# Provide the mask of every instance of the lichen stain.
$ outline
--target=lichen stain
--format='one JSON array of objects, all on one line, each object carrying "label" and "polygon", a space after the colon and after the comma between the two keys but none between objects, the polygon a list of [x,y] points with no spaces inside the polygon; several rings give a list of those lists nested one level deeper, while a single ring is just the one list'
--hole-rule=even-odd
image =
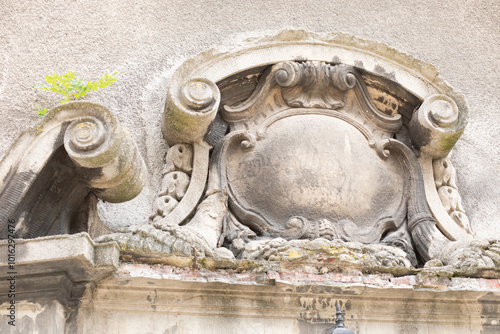
[{"label": "lichen stain", "polygon": [[290,250],[289,254],[289,258],[293,259],[295,258],[302,257],[302,253],[300,252],[298,252],[294,250]]}]

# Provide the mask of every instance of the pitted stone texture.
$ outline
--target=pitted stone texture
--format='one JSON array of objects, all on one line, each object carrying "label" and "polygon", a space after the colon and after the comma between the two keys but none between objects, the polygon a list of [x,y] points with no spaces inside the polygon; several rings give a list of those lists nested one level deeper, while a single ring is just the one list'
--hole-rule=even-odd
[{"label": "pitted stone texture", "polygon": [[119,232],[99,237],[98,242],[103,242],[116,241],[122,251],[129,251],[145,253],[166,253],[171,254],[194,255],[201,257],[209,256],[213,256],[214,252],[208,245],[203,237],[188,227],[173,225],[162,225],[161,229],[149,224],[136,225],[121,229]]},{"label": "pitted stone texture", "polygon": [[345,242],[338,240],[331,241],[326,239],[304,240],[297,240],[287,241],[278,237],[277,239],[253,241],[246,245],[242,258],[252,260],[265,260],[278,261],[298,259],[304,260],[321,261],[322,254],[331,261],[336,258],[342,264],[342,268],[346,269],[350,266],[360,268],[366,267],[381,268],[411,268],[410,262],[406,257],[406,253],[398,248],[377,244],[365,245],[353,242]]},{"label": "pitted stone texture", "polygon": [[465,278],[450,278],[409,275],[398,277],[388,274],[368,274],[316,273],[296,272],[284,269],[276,270],[209,270],[205,268],[198,269],[191,267],[180,268],[168,265],[153,265],[129,263],[122,265],[114,275],[99,283],[93,301],[85,301],[80,310],[81,319],[86,325],[87,331],[106,331],[113,333],[135,333],[143,331],[145,326],[151,332],[220,334],[245,333],[282,333],[303,334],[307,333],[324,334],[326,329],[333,327],[335,316],[335,305],[339,304],[346,320],[345,325],[360,334],[389,334],[412,333],[427,334],[444,333],[449,334],[494,333],[497,328],[499,295],[495,286],[499,281]]},{"label": "pitted stone texture", "polygon": [[471,272],[471,274],[478,270],[486,270],[490,269],[496,271],[500,269],[500,240],[474,240],[472,241],[456,242],[446,247],[440,257],[445,264],[449,265],[462,272]]}]

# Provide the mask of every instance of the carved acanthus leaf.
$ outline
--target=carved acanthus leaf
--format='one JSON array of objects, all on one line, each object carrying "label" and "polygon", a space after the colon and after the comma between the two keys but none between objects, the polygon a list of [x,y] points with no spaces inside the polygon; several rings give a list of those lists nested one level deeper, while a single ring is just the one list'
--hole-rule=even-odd
[{"label": "carved acanthus leaf", "polygon": [[321,62],[286,62],[281,65],[281,69],[278,70],[275,75],[276,82],[283,88],[281,93],[288,106],[294,108],[309,108],[332,109],[336,110],[345,106],[345,90],[353,88],[356,82],[356,79],[353,74],[347,74],[343,77],[338,75],[336,72],[340,72],[337,67],[333,67]]}]

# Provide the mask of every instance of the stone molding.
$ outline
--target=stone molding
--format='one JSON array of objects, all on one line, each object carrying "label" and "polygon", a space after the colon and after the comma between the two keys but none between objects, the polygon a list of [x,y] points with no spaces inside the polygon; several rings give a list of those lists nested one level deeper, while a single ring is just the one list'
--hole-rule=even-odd
[{"label": "stone molding", "polygon": [[[17,300],[25,299],[30,300],[31,296],[50,297],[48,291],[52,291],[57,295],[65,296],[60,301],[66,305],[71,298],[81,298],[74,295],[75,284],[97,282],[114,272],[119,266],[119,250],[116,243],[94,243],[86,232],[72,235],[42,237],[34,239],[17,239],[15,243],[15,259],[14,264],[16,280],[21,285],[17,286]],[[7,278],[12,271],[9,267],[8,256],[11,243],[6,240],[0,240],[0,287],[3,292],[8,290]],[[7,296],[3,294],[0,298],[0,303],[7,301]]]},{"label": "stone molding", "polygon": [[[470,250],[483,247],[474,242],[459,196],[449,155],[468,122],[468,108],[463,96],[454,93],[432,67],[379,43],[360,40],[344,34],[323,35],[287,30],[275,36],[250,41],[233,49],[207,51],[186,61],[174,74],[169,85],[163,120],[163,135],[170,147],[166,159],[166,170],[149,225],[128,227],[100,240],[117,240],[123,251],[183,254],[229,258],[258,253],[267,260],[287,247],[280,238],[289,241],[320,238],[365,243],[380,243],[401,248],[414,267],[433,259],[463,269],[465,253],[477,259],[478,267],[496,267],[496,241],[490,241],[478,255]],[[257,164],[258,173],[269,176],[255,179],[245,173],[245,164]],[[344,157],[349,158],[353,151],[357,160],[340,166]],[[326,161],[317,161],[317,143]],[[357,163],[364,165],[370,171],[358,170]],[[307,188],[308,181],[319,185]],[[348,187],[340,183],[350,179]],[[312,157],[316,159],[313,165],[308,159]]]},{"label": "stone molding", "polygon": [[[55,333],[76,333],[79,327],[76,319],[82,298],[91,296],[98,282],[112,273],[119,267],[119,250],[116,243],[107,243],[95,244],[87,233],[81,233],[72,235],[44,237],[27,240],[17,239],[14,244],[8,240],[0,240],[0,291],[10,292],[0,295],[0,316],[4,319],[8,319],[9,312],[7,308],[14,300],[16,321],[16,328],[34,331],[47,331]],[[0,331],[9,332],[13,328],[6,320],[0,323]]]},{"label": "stone molding", "polygon": [[[256,331],[252,324],[258,321],[260,328],[276,332],[286,331],[292,333],[322,333],[333,326],[335,317],[335,304],[339,302],[346,318],[346,326],[358,333],[397,333],[406,332],[425,333],[452,332],[458,334],[498,329],[498,313],[494,312],[499,309],[498,280],[455,278],[422,275],[397,277],[387,274],[368,275],[332,273],[318,274],[291,271],[243,272],[211,271],[204,269],[182,268],[164,265],[130,264],[122,265],[114,275],[100,282],[92,300],[84,300],[80,316],[88,321],[87,331],[108,327],[113,332],[133,333],[139,323],[158,332],[176,329],[178,333],[200,332],[207,333],[251,333]],[[146,316],[149,324],[142,323],[138,318]]]}]

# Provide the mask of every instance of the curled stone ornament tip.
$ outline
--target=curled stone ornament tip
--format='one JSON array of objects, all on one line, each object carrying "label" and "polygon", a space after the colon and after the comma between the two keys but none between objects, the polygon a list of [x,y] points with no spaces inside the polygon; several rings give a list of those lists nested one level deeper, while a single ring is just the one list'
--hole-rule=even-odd
[{"label": "curled stone ornament tip", "polygon": [[212,105],[214,101],[214,88],[212,87],[213,83],[209,82],[208,80],[198,79],[193,79],[184,84],[181,90],[181,99],[184,104],[191,109],[195,111],[202,111]]}]

